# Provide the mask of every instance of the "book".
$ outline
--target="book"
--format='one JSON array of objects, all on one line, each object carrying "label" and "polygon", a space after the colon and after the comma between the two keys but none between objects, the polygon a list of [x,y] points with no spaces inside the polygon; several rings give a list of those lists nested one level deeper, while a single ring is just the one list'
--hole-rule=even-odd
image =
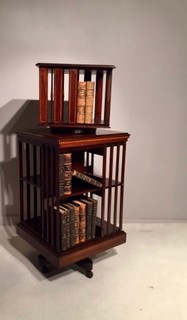
[{"label": "book", "polygon": [[79,200],[73,200],[73,204],[74,203],[78,205],[79,205],[79,241],[81,242],[85,242],[86,240],[86,204]]},{"label": "book", "polygon": [[71,205],[71,203],[64,203],[63,206],[69,209],[69,220],[70,218],[69,222],[70,226],[69,225],[70,235],[70,247],[76,246],[75,245],[75,210],[74,206]]},{"label": "book", "polygon": [[63,154],[59,154],[59,195],[62,196],[66,195],[70,195],[72,191],[72,187],[71,183],[72,177],[72,154],[70,153],[61,153]]},{"label": "book", "polygon": [[61,233],[60,231],[61,237],[61,250],[63,251],[67,249],[67,213],[63,208],[59,207],[59,211],[58,211],[56,206],[54,206],[54,210],[55,209],[57,214],[60,214],[60,225]]},{"label": "book", "polygon": [[93,204],[90,200],[89,202],[86,198],[81,198],[80,201],[86,204],[86,240],[90,240],[92,237],[92,216],[93,208]]},{"label": "book", "polygon": [[[64,239],[66,239],[66,249],[70,248],[71,244],[70,246],[70,212],[69,208],[68,208],[64,206],[60,205],[60,211],[61,213],[63,209],[63,211],[65,216],[65,230],[62,230],[65,232]],[[61,233],[62,239],[63,237],[63,233],[62,235]],[[62,231],[60,232],[62,233]]]},{"label": "book", "polygon": [[89,124],[92,123],[93,115],[93,109],[94,93],[94,89],[95,83],[92,81],[87,81],[86,84],[86,90],[85,107],[85,117],[84,122],[85,124]]},{"label": "book", "polygon": [[[78,245],[80,241],[79,236],[79,208],[80,206],[78,204],[71,202],[67,204],[72,207],[74,211],[74,240],[75,246],[77,243]],[[72,227],[73,229],[73,226]]]},{"label": "book", "polygon": [[83,173],[79,172],[78,171],[73,169],[72,172],[72,176],[73,176],[84,181],[97,187],[100,188],[102,187],[102,183],[87,175]]},{"label": "book", "polygon": [[95,238],[96,226],[97,210],[98,205],[98,201],[96,199],[89,197],[84,196],[84,200],[85,199],[90,202],[92,203],[92,212],[91,227],[91,238]]},{"label": "book", "polygon": [[86,98],[86,82],[82,81],[79,81],[78,84],[78,89],[77,106],[77,123],[83,124],[85,121],[85,114]]}]

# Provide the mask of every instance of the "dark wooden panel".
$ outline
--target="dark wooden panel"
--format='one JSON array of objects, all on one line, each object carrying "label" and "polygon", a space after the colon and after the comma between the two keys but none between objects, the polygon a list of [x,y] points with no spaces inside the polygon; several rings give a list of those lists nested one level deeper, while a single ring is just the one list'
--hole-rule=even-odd
[{"label": "dark wooden panel", "polygon": [[70,69],[69,72],[69,99],[68,122],[71,123],[76,123],[76,115],[77,103],[77,99],[78,81],[78,70],[74,69]]},{"label": "dark wooden panel", "polygon": [[102,106],[103,88],[103,71],[97,71],[96,78],[96,87],[95,104],[95,123],[101,123],[102,111]]},{"label": "dark wooden panel", "polygon": [[113,69],[116,67],[113,65],[107,65],[85,64],[67,64],[49,63],[37,63],[36,66],[38,66],[40,68],[59,68],[68,69],[72,69],[85,70],[83,69],[90,70],[95,70],[99,69],[108,70]]},{"label": "dark wooden panel", "polygon": [[39,119],[40,123],[47,123],[48,119],[48,69],[46,68],[40,68],[39,71]]},{"label": "dark wooden panel", "polygon": [[54,123],[59,123],[63,122],[63,113],[64,95],[64,70],[62,69],[54,69]]},{"label": "dark wooden panel", "polygon": [[107,125],[109,125],[110,119],[110,113],[111,101],[111,97],[112,81],[112,71],[108,70],[110,71],[107,71],[106,78],[106,87],[105,98],[105,102],[104,119],[104,123]]}]

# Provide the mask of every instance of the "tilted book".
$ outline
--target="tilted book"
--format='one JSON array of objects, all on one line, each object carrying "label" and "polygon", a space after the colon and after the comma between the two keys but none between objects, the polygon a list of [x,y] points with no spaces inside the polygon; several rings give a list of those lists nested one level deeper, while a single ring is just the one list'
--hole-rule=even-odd
[{"label": "tilted book", "polygon": [[102,183],[89,176],[88,176],[83,173],[77,171],[73,169],[72,172],[72,176],[73,176],[84,181],[97,187],[100,188],[102,187]]}]

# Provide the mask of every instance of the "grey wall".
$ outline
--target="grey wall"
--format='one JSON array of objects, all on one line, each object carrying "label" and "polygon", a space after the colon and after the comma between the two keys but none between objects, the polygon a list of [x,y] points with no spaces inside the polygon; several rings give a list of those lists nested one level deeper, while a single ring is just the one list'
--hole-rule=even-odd
[{"label": "grey wall", "polygon": [[117,130],[128,131],[131,135],[127,150],[125,213],[126,220],[149,219],[176,219],[183,220],[187,218],[187,151],[186,147],[187,139],[186,129],[187,109],[187,70],[186,66],[187,58],[187,2],[183,0],[117,0],[113,1],[99,0],[90,1],[86,0],[55,0],[51,1],[33,0],[0,0],[0,55],[1,59],[0,82],[1,93],[0,100],[0,223],[11,223],[16,221],[19,210],[17,160],[15,130],[20,127],[29,127],[37,123],[38,71],[34,63],[41,62],[57,62],[114,64],[118,68],[114,71],[113,86],[111,128]]}]

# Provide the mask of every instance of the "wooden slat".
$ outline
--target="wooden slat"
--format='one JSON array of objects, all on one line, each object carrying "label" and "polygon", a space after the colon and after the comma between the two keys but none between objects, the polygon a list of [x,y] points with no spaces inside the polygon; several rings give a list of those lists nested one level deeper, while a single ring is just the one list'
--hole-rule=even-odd
[{"label": "wooden slat", "polygon": [[61,250],[61,221],[59,211],[60,202],[59,187],[59,151],[56,151],[55,154],[55,166],[56,172],[55,177],[56,181],[56,185],[55,190],[56,188],[56,208],[57,206],[56,215],[56,224],[55,222],[56,230],[56,248],[59,253]]},{"label": "wooden slat", "polygon": [[[30,148],[28,143],[26,143],[26,171],[27,181],[30,181]],[[31,218],[31,214],[30,197],[30,185],[28,182],[27,185],[26,190],[27,188],[26,197],[27,214],[27,219],[29,220]]]},{"label": "wooden slat", "polygon": [[113,145],[111,145],[110,148],[110,153],[109,170],[109,182],[108,197],[107,214],[107,234],[109,234],[109,229],[111,222],[111,209],[112,193],[112,180],[113,158]]},{"label": "wooden slat", "polygon": [[117,225],[117,214],[118,198],[118,193],[119,185],[118,187],[119,171],[119,165],[120,149],[120,144],[117,145],[116,160],[115,177],[115,186],[114,203],[114,214],[113,227],[113,231],[114,231]]},{"label": "wooden slat", "polygon": [[[34,183],[37,183],[37,156],[36,145],[33,145],[33,169]],[[34,217],[36,220],[37,216],[37,188],[38,187],[34,186],[34,206],[33,204],[34,210]]]},{"label": "wooden slat", "polygon": [[49,186],[50,182],[49,175],[49,155],[48,148],[46,145],[45,152],[46,165],[45,168],[46,184],[45,188],[46,194],[46,238],[47,242],[49,242],[50,232],[49,228],[50,224],[49,217]]},{"label": "wooden slat", "polygon": [[96,78],[96,88],[95,105],[95,123],[101,123],[102,111],[102,106],[103,88],[103,71],[97,71]]},{"label": "wooden slat", "polygon": [[106,163],[107,159],[106,159],[107,157],[106,146],[104,147],[103,156],[103,160],[102,177],[102,190],[101,207],[101,236],[104,236],[104,224],[105,208],[105,188],[106,172]]},{"label": "wooden slat", "polygon": [[42,68],[42,66],[39,70],[39,119],[40,123],[47,123],[48,119],[48,69],[46,68]]},{"label": "wooden slat", "polygon": [[64,70],[62,69],[54,69],[54,123],[59,123],[63,122],[63,113],[64,95]]},{"label": "wooden slat", "polygon": [[44,149],[42,146],[40,149],[40,169],[41,181],[40,198],[40,206],[41,224],[41,231],[42,239],[46,238],[45,237],[45,229],[44,212],[44,189],[45,183],[44,179],[45,173],[44,167],[45,161],[44,153]]},{"label": "wooden slat", "polygon": [[20,140],[18,144],[19,148],[19,167],[20,183],[20,221],[23,221],[24,217],[24,197],[23,180],[21,179],[23,176],[23,144]]},{"label": "wooden slat", "polygon": [[71,123],[76,123],[76,118],[77,100],[77,93],[78,87],[77,89],[78,83],[78,70],[76,69],[70,69],[69,72],[69,102],[68,119],[68,123],[73,124]]},{"label": "wooden slat", "polygon": [[55,234],[54,230],[55,222],[55,217],[54,212],[53,210],[55,201],[54,198],[54,176],[55,154],[54,150],[52,147],[50,154],[50,177],[51,181],[50,185],[51,201],[51,224],[51,245],[54,246],[55,244]]},{"label": "wooden slat", "polygon": [[122,161],[121,178],[121,183],[120,200],[120,209],[119,224],[120,230],[122,230],[123,224],[123,210],[124,194],[124,180],[125,168],[125,164],[126,148],[126,143],[123,144],[122,157]]},{"label": "wooden slat", "polygon": [[104,121],[105,125],[109,125],[110,119],[110,113],[111,101],[111,97],[112,81],[112,70],[107,70],[106,77],[106,83],[105,100],[105,104],[104,117]]}]

